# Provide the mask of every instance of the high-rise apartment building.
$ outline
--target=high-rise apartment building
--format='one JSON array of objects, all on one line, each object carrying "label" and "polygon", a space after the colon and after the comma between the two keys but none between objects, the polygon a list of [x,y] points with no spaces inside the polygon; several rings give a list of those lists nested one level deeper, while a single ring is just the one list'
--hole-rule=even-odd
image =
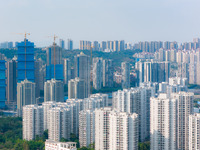
[{"label": "high-rise apartment building", "polygon": [[93,58],[93,86],[96,90],[100,90],[102,88],[103,84],[103,59],[101,58],[95,57],[97,58]]},{"label": "high-rise apartment building", "polygon": [[21,83],[17,83],[17,110],[18,116],[22,116],[22,110],[23,106],[32,104],[36,104],[35,95],[35,83],[32,82],[27,80],[26,78],[25,80],[20,82]]},{"label": "high-rise apartment building", "polygon": [[26,140],[33,140],[37,137],[35,136],[40,136],[42,135],[44,130],[43,127],[43,108],[42,106],[34,105],[28,105],[23,107],[23,139]]},{"label": "high-rise apartment building", "polygon": [[177,117],[177,149],[188,149],[189,147],[189,115],[193,113],[193,109],[194,93],[186,92],[180,92],[178,93],[174,93],[172,96],[172,98],[179,100],[178,101]]},{"label": "high-rise apartment building", "polygon": [[110,141],[109,136],[110,132],[109,127],[109,115],[112,109],[109,107],[105,107],[107,108],[96,109],[95,112],[95,150],[108,150],[110,149],[109,145]]},{"label": "high-rise apartment building", "polygon": [[197,80],[197,72],[198,68],[196,63],[194,64],[190,63],[189,66],[189,84],[196,84]]},{"label": "high-rise apartment building", "polygon": [[6,97],[6,71],[5,58],[4,54],[0,54],[0,84],[1,82],[0,87],[0,108],[4,108],[5,107]]},{"label": "high-rise apartment building", "polygon": [[17,61],[14,59],[11,60],[6,62],[7,72],[6,70],[7,77],[6,96],[8,103],[13,102],[15,102],[16,104],[17,100]]},{"label": "high-rise apartment building", "polygon": [[119,46],[118,44],[118,49],[119,51],[123,51],[125,48],[125,44],[124,40],[122,40],[118,41]]},{"label": "high-rise apartment building", "polygon": [[[111,111],[109,115],[109,147],[110,149],[121,150],[137,150],[138,148],[138,136],[139,138],[138,129],[139,121],[138,116],[136,113],[130,114],[131,113],[121,112]],[[105,132],[107,131],[103,131],[101,132]]]},{"label": "high-rise apartment building", "polygon": [[66,139],[69,139],[70,137],[70,124],[71,120],[70,115],[70,109],[68,108],[59,107],[55,107],[49,110],[49,127],[48,131],[49,139],[55,141],[60,141],[62,137]]},{"label": "high-rise apartment building", "polygon": [[101,51],[105,51],[103,50],[107,49],[107,42],[106,41],[102,41],[100,45]]},{"label": "high-rise apartment building", "polygon": [[25,38],[22,42],[17,44],[17,51],[18,55],[17,62],[18,60],[17,69],[17,79],[19,83],[22,81],[24,81],[26,79],[32,82],[34,82],[35,78],[34,69],[35,69],[34,64],[34,43],[30,42],[26,39]]},{"label": "high-rise apartment building", "polygon": [[85,80],[78,78],[74,78],[76,79],[72,79],[68,81],[68,98],[71,99],[81,99],[85,98]]},{"label": "high-rise apartment building", "polygon": [[43,90],[44,84],[44,78],[43,65],[43,61],[40,59],[39,59],[34,62],[35,66],[34,64],[35,70],[35,84],[36,88],[35,93],[36,91],[36,98],[40,97],[40,91]]},{"label": "high-rise apartment building", "polygon": [[127,62],[122,62],[121,65],[122,79],[122,88],[127,88],[125,89],[130,88],[130,64]]},{"label": "high-rise apartment building", "polygon": [[70,39],[68,39],[68,50],[73,50],[73,41]]},{"label": "high-rise apartment building", "polygon": [[50,109],[56,107],[56,102],[52,101],[47,101],[49,102],[44,102],[42,103],[43,111],[43,118],[44,116],[43,121],[43,125],[44,127],[43,126],[44,130],[50,129],[49,128],[49,120],[50,122],[49,113]]},{"label": "high-rise apartment building", "polygon": [[95,41],[92,43],[92,47],[93,51],[99,51],[99,45],[98,41]]},{"label": "high-rise apartment building", "polygon": [[107,41],[106,46],[107,49],[110,49],[110,42],[112,41]]},{"label": "high-rise apartment building", "polygon": [[176,136],[177,126],[176,124],[177,120],[177,115],[176,117],[177,112],[177,108],[178,106],[177,101],[176,99],[172,99],[167,97],[167,94],[161,94],[157,97],[151,97],[150,104],[150,135],[151,149],[154,150],[176,150],[177,148],[177,140]]},{"label": "high-rise apartment building", "polygon": [[151,123],[150,122],[151,130],[151,149],[168,149],[170,150],[175,149],[173,150],[180,149],[189,149],[189,115],[193,113],[193,103],[194,95],[193,93],[185,92],[181,92],[177,93],[173,93],[169,98],[166,94],[160,94],[157,98],[153,97],[151,99],[151,113],[150,117]]},{"label": "high-rise apartment building", "polygon": [[60,44],[59,42],[60,45],[59,45],[64,51],[65,47],[65,41],[62,39],[59,40]]},{"label": "high-rise apartment building", "polygon": [[[83,128],[84,133],[89,133],[89,131],[85,131],[83,122],[86,122],[85,123],[89,121],[87,116],[87,120],[86,120],[82,118],[81,123],[79,123],[79,112],[83,110],[85,111],[90,110],[92,113],[96,108],[100,109],[108,106],[108,95],[106,94],[93,94],[95,95],[91,95],[89,98],[81,99],[69,99],[65,102],[60,102],[50,101],[42,103],[42,106],[38,106],[34,105],[25,105],[28,107],[25,107],[29,110],[28,108],[31,108],[31,110],[41,107],[43,111],[41,116],[40,114],[35,111],[35,113],[24,114],[26,117],[28,123],[31,124],[28,122],[34,123],[37,128],[37,130],[39,130],[37,124],[38,121],[42,121],[42,125],[40,125],[40,133],[43,133],[43,130],[47,130],[48,128],[49,134],[49,139],[59,141],[62,137],[68,139],[70,138],[70,133],[74,133],[77,137],[79,134],[79,125],[83,127],[82,130]],[[26,131],[28,130],[31,132],[27,132],[28,136],[31,134],[33,135],[35,131],[31,130],[32,125],[31,127],[26,126]],[[36,119],[34,122],[34,115],[36,115]],[[94,139],[94,133],[94,131],[92,137],[93,138],[90,139]],[[83,134],[79,136],[86,137]],[[87,140],[89,140],[89,137],[87,135]],[[28,116],[32,116],[29,118],[27,118]],[[36,120],[39,118],[41,120]],[[95,130],[93,128],[91,131]],[[92,144],[94,140],[91,141]],[[27,112],[31,112],[32,111],[27,111]],[[93,117],[93,121],[94,123],[94,119]]]},{"label": "high-rise apartment building", "polygon": [[46,78],[47,80],[51,80],[53,78],[57,80],[63,80],[63,72],[62,55],[62,48],[56,45],[56,43],[53,43],[53,45],[47,48],[46,52],[47,56],[47,61],[46,74]]},{"label": "high-rise apartment building", "polygon": [[178,63],[178,67],[177,76],[182,78],[186,78],[189,79],[189,65],[186,63]]},{"label": "high-rise apartment building", "polygon": [[59,80],[52,79],[47,81],[46,80],[44,87],[44,102],[51,101],[60,102],[64,102],[64,87],[63,82]]},{"label": "high-rise apartment building", "polygon": [[119,51],[119,46],[118,48],[119,45],[117,40],[116,39],[113,43],[113,51]]},{"label": "high-rise apartment building", "polygon": [[172,42],[166,41],[164,43],[164,49],[168,50],[169,48],[170,50],[170,43]]},{"label": "high-rise apartment building", "polygon": [[79,50],[91,50],[91,42],[89,41],[80,40],[79,46]]},{"label": "high-rise apartment building", "polygon": [[0,43],[0,48],[4,48],[8,49],[13,48],[13,42],[11,42],[5,41],[7,42]]},{"label": "high-rise apartment building", "polygon": [[88,147],[89,145],[94,143],[95,141],[95,112],[92,110],[85,110],[84,112],[84,110],[79,112],[79,137],[80,147]]},{"label": "high-rise apartment building", "polygon": [[75,64],[74,62],[75,70],[75,76],[79,78],[84,80],[85,82],[85,97],[89,97],[90,93],[90,57],[81,52],[79,55],[75,56]]},{"label": "high-rise apartment building", "polygon": [[106,87],[113,87],[113,71],[114,73],[113,66],[113,61],[111,60],[103,60],[103,86]]},{"label": "high-rise apartment building", "polygon": [[114,41],[110,41],[110,48],[108,49],[114,50]]},{"label": "high-rise apartment building", "polygon": [[149,137],[150,123],[150,97],[155,95],[155,89],[149,85],[144,84],[144,85],[138,88],[124,89],[123,91],[119,90],[116,92],[114,92],[112,97],[113,97],[112,101],[113,103],[112,105],[114,109],[121,112],[136,113],[138,114],[139,122],[139,137],[140,141],[145,141],[146,138]]},{"label": "high-rise apartment building", "polygon": [[152,61],[148,61],[144,62],[140,61],[136,63],[136,68],[138,69],[139,73],[139,77],[140,83],[143,82],[168,82],[168,80],[170,76],[170,64],[169,62],[161,61],[163,62]]},{"label": "high-rise apartment building", "polygon": [[63,59],[63,65],[64,69],[63,67],[64,79],[64,84],[68,84],[68,82],[71,78],[71,64],[69,59]]},{"label": "high-rise apartment building", "polygon": [[124,112],[118,112],[108,107],[104,108],[98,109],[95,110],[95,150],[108,150],[112,149],[125,150],[137,150],[138,148],[138,126],[139,122],[138,115],[135,113],[132,114]]},{"label": "high-rise apartment building", "polygon": [[200,149],[200,133],[199,135],[200,131],[200,114],[198,113],[196,113],[189,116],[189,150],[195,150]]}]

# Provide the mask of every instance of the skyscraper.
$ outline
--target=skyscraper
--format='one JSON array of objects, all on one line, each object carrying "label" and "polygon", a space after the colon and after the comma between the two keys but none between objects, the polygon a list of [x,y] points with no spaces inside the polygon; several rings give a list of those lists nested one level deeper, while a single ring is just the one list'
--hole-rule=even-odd
[{"label": "skyscraper", "polygon": [[46,79],[48,80],[52,80],[50,79],[55,78],[57,80],[63,80],[63,72],[62,55],[62,48],[56,45],[56,43],[53,43],[53,45],[47,48],[46,55],[47,53],[47,62],[46,75]]},{"label": "skyscraper", "polygon": [[114,50],[114,42],[113,41],[109,41],[110,43],[110,48],[108,49]]},{"label": "skyscraper", "polygon": [[101,131],[104,132],[109,132],[109,147],[110,149],[121,150],[137,150],[138,148],[138,136],[139,138],[138,129],[139,121],[138,116],[136,113],[130,114],[131,113],[121,112],[111,111],[109,115],[109,131]]},{"label": "skyscraper", "polygon": [[101,58],[95,57],[97,58],[93,58],[93,86],[96,90],[100,90],[102,88],[103,82],[103,59]]},{"label": "skyscraper", "polygon": [[24,81],[26,79],[32,82],[34,82],[35,78],[34,73],[34,43],[30,42],[26,39],[20,43],[17,44],[18,52],[17,50],[18,56],[18,60],[17,58],[18,63],[17,70],[18,74],[17,72],[17,79],[19,83],[22,81]]},{"label": "skyscraper", "polygon": [[[40,91],[43,90],[44,80],[43,81],[44,77],[43,68],[43,63],[41,59],[36,60],[34,63],[35,63],[34,67],[35,65],[35,80],[36,92],[35,90],[36,94],[36,98],[40,97]],[[42,84],[42,88],[41,86]]]},{"label": "skyscraper", "polygon": [[0,108],[4,108],[5,107],[6,97],[6,71],[5,58],[4,54],[0,54]]},{"label": "skyscraper", "polygon": [[43,124],[44,130],[50,129],[49,128],[49,120],[50,122],[49,114],[49,110],[54,107],[56,107],[56,102],[54,101],[47,101],[49,102],[44,102],[42,103],[43,111],[43,116],[44,116],[43,120]]},{"label": "skyscraper", "polygon": [[91,48],[91,42],[89,41],[80,40],[79,47],[80,50],[90,50]]},{"label": "skyscraper", "polygon": [[64,84],[68,84],[68,82],[71,78],[71,64],[69,59],[63,59],[63,65],[64,69],[63,67],[64,77]]},{"label": "skyscraper", "polygon": [[176,150],[177,148],[176,134],[177,128],[176,121],[177,123],[177,115],[176,117],[177,111],[177,107],[178,107],[176,99],[168,99],[167,94],[160,94],[157,98],[153,97],[151,97],[150,104],[150,133],[151,149],[154,150]]},{"label": "skyscraper", "polygon": [[99,51],[99,45],[98,41],[94,41],[92,44],[92,47],[94,51]]},{"label": "skyscraper", "polygon": [[125,44],[124,40],[120,40],[119,42],[118,49],[119,51],[123,51],[125,48]]},{"label": "skyscraper", "polygon": [[79,135],[80,147],[88,147],[89,145],[94,143],[95,141],[95,112],[91,110],[85,110],[84,112],[84,110],[79,112]]},{"label": "skyscraper", "polygon": [[112,149],[119,150],[137,150],[138,148],[138,126],[139,122],[138,115],[135,113],[132,114],[124,112],[118,112],[108,107],[104,108],[98,109],[95,110],[95,150],[108,150]]},{"label": "skyscraper", "polygon": [[83,79],[85,82],[85,97],[89,97],[90,93],[90,57],[86,55],[85,55],[82,51],[79,55],[75,56],[75,64],[74,62],[75,68],[75,76],[81,78],[79,79]]},{"label": "skyscraper", "polygon": [[113,87],[113,61],[111,60],[103,60],[103,86],[106,87]]},{"label": "skyscraper", "polygon": [[84,80],[79,78],[74,78],[76,79],[72,79],[68,81],[68,98],[71,99],[81,99],[85,98],[85,82]]},{"label": "skyscraper", "polygon": [[138,114],[139,122],[139,137],[140,141],[145,141],[145,139],[149,137],[150,125],[150,98],[152,95],[153,97],[155,93],[154,88],[149,85],[144,84],[143,86],[137,88],[125,89],[123,91],[119,90],[117,92],[113,92],[112,99],[112,107],[118,111],[121,112],[136,113]]},{"label": "skyscraper", "polygon": [[105,107],[107,108],[96,109],[95,112],[95,150],[108,150],[110,149],[109,145],[110,141],[108,140],[110,140],[109,136],[110,132],[109,127],[109,115],[112,109],[109,107]]},{"label": "skyscraper", "polygon": [[119,51],[119,46],[118,48],[119,45],[117,40],[116,39],[113,43],[113,51]]},{"label": "skyscraper", "polygon": [[65,48],[65,41],[62,39],[59,40],[60,44],[59,46],[64,50]]},{"label": "skyscraper", "polygon": [[156,149],[154,150],[161,149],[175,150],[178,149],[189,149],[189,115],[193,113],[193,105],[194,95],[193,93],[185,92],[181,92],[177,93],[173,93],[169,98],[166,94],[160,94],[157,98],[153,97],[151,99],[151,106],[150,104],[151,109],[151,113],[150,117],[151,123],[151,133],[151,149]]},{"label": "skyscraper", "polygon": [[70,39],[68,39],[68,50],[73,50],[73,41]]},{"label": "skyscraper", "polygon": [[110,49],[110,41],[107,41],[106,44],[106,48],[109,49]]},{"label": "skyscraper", "polygon": [[16,104],[17,100],[17,63],[16,59],[11,59],[13,60],[7,61],[6,65],[7,63],[6,67],[7,65],[7,88],[6,95],[8,103],[11,102],[15,102]]},{"label": "skyscraper", "polygon": [[172,42],[166,41],[164,43],[164,49],[168,50],[169,48],[170,50],[170,43]]},{"label": "skyscraper", "polygon": [[22,107],[26,105],[35,104],[36,104],[35,95],[35,83],[32,82],[27,80],[26,78],[25,80],[20,82],[21,83],[17,83],[17,110],[18,116],[22,116]]},{"label": "skyscraper", "polygon": [[43,108],[42,106],[34,105],[28,105],[23,107],[23,138],[25,140],[33,140],[37,137],[35,136],[40,136],[42,135],[44,130],[43,129]]},{"label": "skyscraper", "polygon": [[49,139],[55,141],[60,141],[62,137],[66,139],[69,139],[70,137],[71,118],[70,117],[70,109],[62,107],[56,107],[49,110],[49,127],[48,131]]},{"label": "skyscraper", "polygon": [[168,82],[168,80],[170,76],[170,63],[168,62],[163,61],[159,62],[155,61],[149,61],[143,62],[141,61],[136,63],[136,67],[139,71],[139,77],[140,83],[143,82]]},{"label": "skyscraper", "polygon": [[64,87],[63,82],[59,80],[52,79],[47,81],[46,80],[44,87],[44,100],[45,102],[49,101],[64,102]]},{"label": "skyscraper", "polygon": [[200,130],[200,114],[198,113],[196,113],[189,116],[189,150],[195,150],[200,149],[200,134],[199,136]]},{"label": "skyscraper", "polygon": [[193,106],[194,94],[189,92],[180,92],[178,93],[174,93],[172,96],[172,98],[176,98],[178,100],[177,119],[177,149],[188,149],[189,147],[189,115],[193,113]]},{"label": "skyscraper", "polygon": [[130,88],[130,64],[127,62],[122,62],[121,65],[122,79],[122,88]]},{"label": "skyscraper", "polygon": [[102,41],[100,46],[101,50],[102,51],[103,51],[107,48],[107,44],[106,41]]}]

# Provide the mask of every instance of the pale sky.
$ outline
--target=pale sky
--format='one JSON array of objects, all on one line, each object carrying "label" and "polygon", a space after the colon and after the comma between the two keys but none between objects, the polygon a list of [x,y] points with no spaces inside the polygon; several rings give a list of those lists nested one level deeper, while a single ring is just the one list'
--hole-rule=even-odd
[{"label": "pale sky", "polygon": [[66,41],[70,37],[74,42],[75,48],[78,48],[79,40],[89,40],[93,41],[96,40],[100,41],[107,40],[121,40],[123,39],[127,42],[134,43],[140,41],[152,41],[156,40],[167,41],[176,41],[181,42],[192,41],[193,38],[200,37],[200,0],[0,0],[0,42],[9,41],[19,41],[23,40],[23,36],[14,34],[12,33],[30,32],[29,40],[35,43],[36,46],[48,46],[54,39],[46,37],[55,34]]}]

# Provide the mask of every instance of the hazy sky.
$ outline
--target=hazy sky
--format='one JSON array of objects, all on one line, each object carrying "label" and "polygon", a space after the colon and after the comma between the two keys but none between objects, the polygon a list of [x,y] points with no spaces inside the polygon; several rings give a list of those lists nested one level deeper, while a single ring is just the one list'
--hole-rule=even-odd
[{"label": "hazy sky", "polygon": [[105,40],[119,40],[123,39],[127,42],[132,42],[158,40],[167,41],[165,40],[173,41],[175,40],[179,42],[191,41],[195,37],[200,37],[200,0],[0,0],[0,42],[7,41],[21,41],[24,36],[12,34],[13,33],[29,32],[32,34],[28,37],[31,41],[35,42],[36,46],[48,46],[53,39],[46,37],[54,34],[54,33],[64,40],[71,38],[75,43],[75,47],[78,47],[79,40],[89,40],[93,41],[96,40],[100,41]]}]

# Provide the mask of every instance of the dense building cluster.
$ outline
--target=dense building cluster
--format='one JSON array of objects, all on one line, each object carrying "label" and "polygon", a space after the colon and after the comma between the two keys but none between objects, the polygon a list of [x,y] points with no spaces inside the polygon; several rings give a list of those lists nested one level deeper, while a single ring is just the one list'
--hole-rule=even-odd
[{"label": "dense building cluster", "polygon": [[[71,58],[63,58],[62,53],[65,48],[64,40],[60,40],[60,47],[55,42],[45,49],[46,57],[46,63],[41,59],[36,59],[34,55],[34,44],[26,39],[17,44],[17,56],[12,59],[8,59],[2,54],[0,54],[0,107],[12,110],[17,110],[17,115],[23,118],[23,140],[34,140],[37,136],[41,136],[44,131],[48,130],[48,139],[45,145],[48,150],[52,147],[60,149],[76,149],[76,143],[65,143],[59,142],[63,139],[70,140],[71,133],[79,138],[80,147],[88,147],[92,144],[95,144],[95,150],[137,150],[139,142],[150,141],[152,150],[175,150],[179,149],[184,150],[192,150],[199,149],[200,137],[199,138],[200,124],[200,118],[199,111],[194,106],[195,94],[187,87],[190,85],[200,85],[200,57],[199,40],[195,39],[193,43],[186,43],[178,46],[177,42],[141,42],[132,46],[122,41],[104,41],[100,44],[96,41],[92,42],[88,41],[80,41],[80,52]],[[133,61],[128,60],[117,63],[113,60],[102,56],[92,58],[83,50],[104,51],[114,51],[118,52],[127,49],[137,47],[144,51],[135,54],[131,56]],[[68,40],[68,49],[73,49],[73,40]],[[112,90],[105,94],[99,93],[105,89]],[[133,87],[133,77],[135,83]]]}]

